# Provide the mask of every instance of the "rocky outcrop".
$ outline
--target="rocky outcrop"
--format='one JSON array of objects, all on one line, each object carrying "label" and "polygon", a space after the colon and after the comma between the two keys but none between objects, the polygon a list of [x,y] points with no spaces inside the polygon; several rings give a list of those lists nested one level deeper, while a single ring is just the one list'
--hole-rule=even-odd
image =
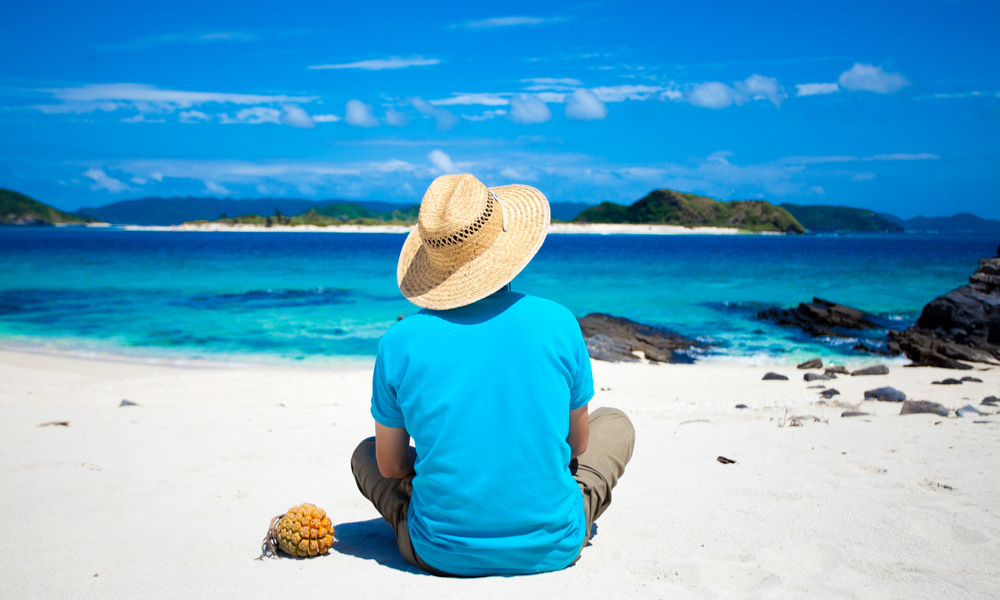
[{"label": "rocky outcrop", "polygon": [[954,369],[972,369],[971,365],[959,361],[999,364],[1000,360],[1000,257],[981,259],[979,268],[970,278],[970,283],[933,300],[925,306],[916,324],[902,332],[892,331],[888,332],[890,350],[904,353],[917,366],[930,366]]},{"label": "rocky outcrop", "polygon": [[874,365],[868,367],[862,368],[851,372],[851,376],[860,376],[883,375],[889,374],[889,369],[884,365]]},{"label": "rocky outcrop", "polygon": [[634,362],[640,359],[635,353],[640,353],[650,362],[681,363],[692,363],[695,359],[681,351],[708,348],[707,344],[687,338],[680,334],[635,322],[625,318],[599,313],[592,313],[581,319],[578,319],[585,339],[590,357],[594,359],[612,362]]},{"label": "rocky outcrop", "polygon": [[949,415],[949,411],[942,404],[933,402],[920,400],[904,400],[899,415],[912,414],[928,413],[946,417]]},{"label": "rocky outcrop", "polygon": [[823,368],[823,364],[821,359],[816,358],[797,365],[797,369],[818,369]]},{"label": "rocky outcrop", "polygon": [[838,337],[842,338],[853,337],[851,334],[836,330],[862,330],[877,329],[881,327],[860,310],[817,298],[809,303],[800,303],[797,307],[789,309],[772,308],[758,313],[758,319],[773,321],[780,326],[797,327],[816,337]]},{"label": "rocky outcrop", "polygon": [[906,396],[903,392],[891,387],[884,387],[865,391],[864,396],[865,400],[873,399],[874,400],[886,402],[902,402],[906,400]]}]

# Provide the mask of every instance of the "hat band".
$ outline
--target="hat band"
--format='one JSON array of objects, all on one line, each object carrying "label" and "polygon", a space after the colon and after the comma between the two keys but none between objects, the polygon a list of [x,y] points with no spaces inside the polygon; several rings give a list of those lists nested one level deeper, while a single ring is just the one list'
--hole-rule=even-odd
[{"label": "hat band", "polygon": [[[470,241],[476,236],[481,237],[480,231],[486,229],[483,233],[495,228],[486,228],[490,222],[495,210],[503,210],[494,199],[496,197],[492,193],[487,199],[488,201],[483,211],[472,224],[456,232],[449,235],[437,237],[426,237],[422,239],[423,243],[433,249],[443,249],[449,246],[453,246]],[[494,240],[490,240],[490,244]]]}]

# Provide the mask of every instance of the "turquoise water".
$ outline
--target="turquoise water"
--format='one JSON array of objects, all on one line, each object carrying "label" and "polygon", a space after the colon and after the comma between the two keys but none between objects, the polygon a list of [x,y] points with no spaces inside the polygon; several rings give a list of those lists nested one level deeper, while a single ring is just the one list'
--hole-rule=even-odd
[{"label": "turquoise water", "polygon": [[[157,232],[63,228],[26,229],[2,228],[0,236],[0,347],[163,360],[316,365],[372,360],[380,336],[400,316],[418,310],[401,297],[395,285],[396,258],[405,236],[396,234],[235,233]],[[966,282],[981,257],[995,255],[998,239],[992,235],[956,234],[900,234],[828,236],[645,236],[551,235],[531,265],[514,281],[514,290],[558,300],[579,316],[602,311],[670,329],[715,344],[706,358],[786,363],[815,355],[862,360],[851,348],[857,340],[818,340],[755,319],[756,311],[771,306],[792,306],[815,296],[863,309],[900,328],[912,324],[927,301]]]}]

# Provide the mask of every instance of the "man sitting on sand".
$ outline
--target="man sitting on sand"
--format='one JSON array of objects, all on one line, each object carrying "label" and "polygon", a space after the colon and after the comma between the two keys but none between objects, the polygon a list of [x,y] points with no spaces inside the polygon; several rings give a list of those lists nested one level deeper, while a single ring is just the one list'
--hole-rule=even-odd
[{"label": "man sitting on sand", "polygon": [[588,404],[594,393],[590,361],[578,322],[567,309],[551,301],[512,292],[509,284],[542,246],[550,220],[549,203],[538,190],[521,184],[488,188],[471,175],[446,175],[433,181],[422,200],[417,226],[404,243],[397,269],[398,287],[406,298],[425,309],[396,323],[381,340],[373,378],[372,409],[377,435],[360,443],[350,463],[359,489],[394,529],[401,554],[417,568],[438,576],[473,576],[535,573],[562,569],[574,563],[589,538],[592,524],[610,505],[611,493],[633,452],[634,428],[623,412],[603,407],[588,415]]}]

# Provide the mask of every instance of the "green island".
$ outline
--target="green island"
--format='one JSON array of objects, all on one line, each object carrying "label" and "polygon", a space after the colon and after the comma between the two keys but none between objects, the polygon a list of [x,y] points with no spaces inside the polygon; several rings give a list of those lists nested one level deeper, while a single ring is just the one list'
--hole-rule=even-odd
[{"label": "green island", "polygon": [[285,216],[275,208],[275,216],[263,216],[251,214],[230,218],[225,215],[214,221],[198,220],[185,222],[184,225],[200,225],[209,224],[238,225],[245,224],[269,227],[274,225],[297,226],[310,225],[322,227],[337,225],[388,225],[409,226],[416,223],[419,207],[415,205],[386,212],[377,212],[353,203],[341,203],[310,209],[296,216]]},{"label": "green island", "polygon": [[787,211],[808,230],[813,231],[891,232],[903,232],[904,228],[870,210],[837,206],[811,205],[807,206],[784,203],[779,206]]},{"label": "green island", "polygon": [[725,202],[702,196],[668,189],[660,189],[651,192],[643,198],[628,206],[607,202],[583,211],[574,219],[573,223],[655,224],[688,227],[714,227],[737,228],[742,231],[759,232],[804,233],[805,227],[788,211],[763,200],[740,200]]},{"label": "green island", "polygon": [[91,218],[77,216],[61,211],[18,192],[12,190],[0,188],[0,225],[35,226],[44,226],[58,224],[82,224],[93,222]]}]

